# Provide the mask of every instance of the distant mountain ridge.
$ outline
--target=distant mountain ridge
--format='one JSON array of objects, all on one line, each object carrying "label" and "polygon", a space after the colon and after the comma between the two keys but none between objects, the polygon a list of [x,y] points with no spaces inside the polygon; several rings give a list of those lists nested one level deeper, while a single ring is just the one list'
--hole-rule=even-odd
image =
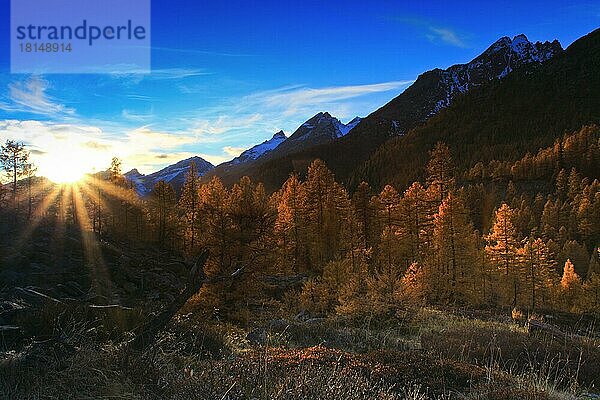
[{"label": "distant mountain ridge", "polygon": [[404,135],[410,130],[423,124],[430,118],[472,89],[509,76],[513,71],[525,68],[534,68],[563,52],[559,41],[531,43],[524,35],[517,35],[512,39],[505,37],[499,39],[478,56],[468,63],[454,65],[444,70],[436,69],[421,74],[413,84],[395,98],[357,123],[350,132],[337,140],[317,142],[307,146],[280,146],[280,149],[242,169],[225,173],[217,169],[211,173],[221,176],[227,185],[236,181],[243,175],[247,175],[256,180],[264,182],[267,188],[274,190],[294,171],[303,173],[312,159],[319,158],[325,161],[340,181],[347,181],[358,166],[368,159],[371,154],[392,137]]},{"label": "distant mountain ridge", "polygon": [[198,175],[202,176],[209,171],[214,169],[214,165],[200,157],[195,156],[168,166],[156,172],[146,175],[141,174],[136,168],[132,169],[123,175],[131,182],[132,182],[137,192],[141,196],[146,196],[151,192],[156,183],[162,180],[170,184],[178,191],[181,189],[185,181],[185,177],[189,169],[192,162],[194,162],[198,171]]},{"label": "distant mountain ridge", "polygon": [[[302,124],[288,137],[280,130],[272,138],[245,151],[233,160],[203,171],[204,177],[219,176],[227,184],[232,184],[244,175],[265,183],[268,189],[274,190],[294,171],[302,173],[313,159],[322,158],[341,181],[353,180],[364,172],[356,173],[357,169],[382,145],[391,138],[402,136],[411,130],[426,123],[429,119],[450,106],[460,97],[474,89],[487,85],[491,82],[503,80],[515,71],[523,69],[535,71],[536,67],[564,52],[558,40],[532,43],[522,34],[512,38],[502,37],[468,63],[454,65],[446,69],[435,69],[421,74],[414,83],[398,96],[365,118],[355,118],[345,125],[327,112],[319,112]],[[169,176],[169,168],[177,169],[176,164],[151,175],[140,177],[132,176],[132,180],[141,181],[143,188],[148,188],[152,175]],[[184,175],[179,180],[183,183]]]},{"label": "distant mountain ridge", "polygon": [[276,157],[308,147],[331,142],[346,135],[363,119],[356,117],[347,124],[343,124],[340,120],[332,116],[327,112],[319,112],[301,125],[294,132],[282,145],[278,147],[276,152],[268,155],[272,157]]},{"label": "distant mountain ridge", "polygon": [[319,112],[299,126],[289,137],[285,138],[282,131],[275,134],[273,138],[249,149],[233,160],[219,165],[205,176],[205,180],[212,176],[218,176],[227,183],[232,183],[244,175],[252,175],[252,169],[256,166],[273,159],[276,160],[298,151],[320,145],[334,142],[339,140],[348,134],[362,121],[361,117],[356,117],[346,124],[342,123],[339,119],[326,112]]}]

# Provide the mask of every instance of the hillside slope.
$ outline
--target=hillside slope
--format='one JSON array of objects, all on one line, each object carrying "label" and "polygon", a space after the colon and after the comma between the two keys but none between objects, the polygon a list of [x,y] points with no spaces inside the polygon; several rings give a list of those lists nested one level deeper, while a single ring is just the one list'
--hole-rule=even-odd
[{"label": "hillside slope", "polygon": [[402,188],[421,176],[430,150],[437,141],[444,141],[450,146],[459,169],[467,168],[480,161],[499,160],[514,160],[529,152],[535,152],[541,147],[547,147],[563,134],[577,129],[583,125],[600,121],[600,30],[596,30],[573,43],[566,51],[540,66],[519,71],[499,81],[493,81],[458,98],[451,106],[443,110],[424,125],[413,130],[403,137],[392,138],[383,145],[362,165],[350,176],[350,187],[364,180],[377,187],[391,182]]},{"label": "hillside slope", "polygon": [[310,147],[304,146],[293,149],[288,145],[285,152],[274,153],[258,162],[241,170],[236,174],[220,175],[229,185],[243,175],[248,175],[264,183],[269,190],[278,187],[292,171],[303,172],[311,161],[316,158],[323,159],[340,180],[347,180],[357,166],[367,159],[376,149],[390,138],[404,135],[411,129],[422,124],[442,109],[449,105],[464,93],[493,81],[504,78],[514,71],[529,65],[538,65],[563,52],[559,42],[531,43],[523,34],[511,39],[505,36],[493,44],[480,55],[468,63],[455,65],[445,70],[435,69],[419,76],[415,83],[394,99],[362,120],[345,136],[339,140],[316,144]]}]

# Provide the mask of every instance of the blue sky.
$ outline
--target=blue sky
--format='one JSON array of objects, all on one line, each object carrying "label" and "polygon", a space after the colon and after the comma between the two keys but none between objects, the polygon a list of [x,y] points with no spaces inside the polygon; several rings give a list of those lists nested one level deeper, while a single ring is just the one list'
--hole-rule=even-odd
[{"label": "blue sky", "polygon": [[245,148],[269,138],[281,128],[288,134],[304,121],[319,111],[328,111],[345,122],[357,115],[365,116],[396,96],[425,70],[469,61],[502,36],[514,36],[523,32],[532,41],[558,39],[564,47],[600,25],[600,5],[596,2],[533,1],[527,2],[438,1],[432,2],[376,1],[232,1],[152,0],[152,75],[85,74],[71,75],[27,75],[10,73],[8,1],[2,0],[0,11],[0,139],[13,138],[29,143],[36,156],[70,157],[78,151],[85,155],[84,167],[99,167],[114,155],[124,158],[124,168],[137,167],[145,173],[192,155],[200,155],[215,163],[231,159]]}]

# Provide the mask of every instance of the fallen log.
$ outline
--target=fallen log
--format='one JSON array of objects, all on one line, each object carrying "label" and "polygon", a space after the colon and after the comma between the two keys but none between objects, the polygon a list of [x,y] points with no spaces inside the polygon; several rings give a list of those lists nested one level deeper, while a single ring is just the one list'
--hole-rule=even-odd
[{"label": "fallen log", "polygon": [[545,333],[551,335],[556,338],[563,339],[567,336],[566,334],[556,327],[552,325],[538,321],[534,320],[529,320],[527,325],[528,333],[530,334],[534,333],[539,332]]},{"label": "fallen log", "polygon": [[91,309],[96,309],[100,310],[105,309],[116,309],[124,311],[132,311],[133,309],[134,308],[118,305],[119,304],[103,305],[98,305],[92,304],[87,306]]},{"label": "fallen log", "polygon": [[24,288],[20,287],[16,287],[15,290],[18,293],[28,301],[38,304],[49,303],[61,304],[62,301],[53,297],[47,295],[38,291],[33,288],[29,287]]},{"label": "fallen log", "polygon": [[204,272],[204,266],[208,258],[208,251],[204,251],[199,257],[190,271],[188,281],[185,288],[181,292],[169,306],[155,317],[143,325],[136,336],[128,343],[130,347],[137,350],[141,350],[150,346],[154,341],[156,336],[168,323],[179,310],[194,294],[198,293],[201,288],[207,281]]}]

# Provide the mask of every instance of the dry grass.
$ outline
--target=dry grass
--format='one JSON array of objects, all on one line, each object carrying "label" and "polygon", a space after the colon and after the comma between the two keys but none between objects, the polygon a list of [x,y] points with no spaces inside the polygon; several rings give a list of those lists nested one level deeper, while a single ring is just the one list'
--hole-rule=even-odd
[{"label": "dry grass", "polygon": [[6,353],[0,369],[0,398],[20,399],[323,399],[565,399],[576,398],[597,385],[600,349],[596,340],[573,339],[562,344],[549,337],[528,335],[523,327],[507,320],[470,318],[430,309],[420,309],[400,317],[377,320],[328,319],[307,323],[293,322],[277,325],[277,329],[267,329],[265,345],[253,345],[245,338],[249,329],[231,324],[202,322],[194,314],[180,315],[160,337],[156,346],[142,353],[130,352],[80,321],[71,328],[62,330],[63,337],[54,337],[41,344],[30,344],[16,352]]}]

